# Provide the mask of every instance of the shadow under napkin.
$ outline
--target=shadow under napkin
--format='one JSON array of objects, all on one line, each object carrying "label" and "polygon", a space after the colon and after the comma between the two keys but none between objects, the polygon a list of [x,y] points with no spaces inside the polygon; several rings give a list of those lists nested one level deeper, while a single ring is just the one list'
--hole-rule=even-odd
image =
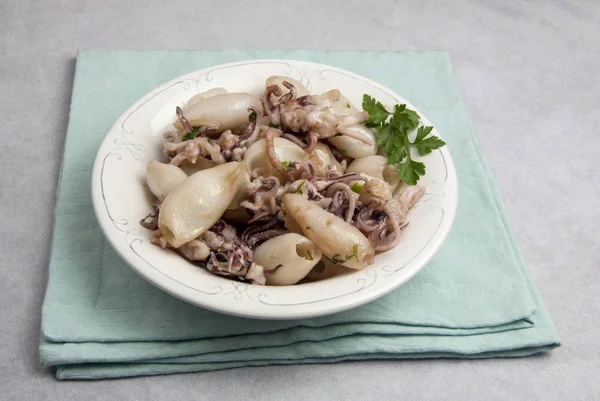
[{"label": "shadow under napkin", "polygon": [[[197,371],[266,364],[332,362],[346,359],[519,356],[547,350],[559,345],[558,336],[535,288],[529,279],[517,245],[508,227],[500,198],[476,143],[445,52],[337,52],[249,50],[210,51],[128,51],[88,50],[79,53],[57,204],[48,286],[43,308],[41,358],[43,365],[59,365],[57,376],[62,379],[101,378]],[[98,228],[91,204],[89,184],[94,156],[106,132],[128,106],[151,89],[186,72],[216,64],[251,58],[290,58],[331,64],[373,78],[405,96],[428,116],[446,140],[455,161],[459,182],[459,208],[454,226],[443,248],[420,274],[393,293],[360,308],[325,317],[292,321],[262,321],[228,316],[197,308],[170,296],[145,282],[116,256]]]}]

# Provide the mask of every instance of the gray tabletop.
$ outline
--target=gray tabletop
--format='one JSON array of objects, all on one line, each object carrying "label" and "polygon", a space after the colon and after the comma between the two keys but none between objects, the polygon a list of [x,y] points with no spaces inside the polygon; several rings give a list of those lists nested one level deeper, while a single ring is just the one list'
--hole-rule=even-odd
[{"label": "gray tabletop", "polygon": [[[177,399],[360,400],[413,399],[599,399],[600,349],[597,338],[600,297],[600,175],[598,171],[600,140],[599,30],[600,8],[599,2],[545,1],[458,1],[372,2],[289,0],[285,2],[215,0],[133,1],[71,1],[41,2],[1,0],[0,5],[0,133],[4,139],[0,144],[0,307],[0,399]],[[68,117],[76,51],[82,47],[139,49],[260,47],[381,50],[442,49],[449,51],[474,129],[496,177],[521,249],[557,326],[564,346],[547,355],[519,359],[359,362],[324,365],[259,367],[207,373],[93,382],[58,382],[52,372],[39,367],[37,348],[39,338],[41,305],[45,287],[57,180]]]}]

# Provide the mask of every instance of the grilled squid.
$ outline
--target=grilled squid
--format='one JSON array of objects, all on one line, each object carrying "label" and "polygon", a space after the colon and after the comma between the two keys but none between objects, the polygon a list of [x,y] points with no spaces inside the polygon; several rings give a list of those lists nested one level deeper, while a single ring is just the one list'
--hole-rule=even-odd
[{"label": "grilled squid", "polygon": [[213,161],[204,157],[198,157],[194,163],[188,160],[184,160],[179,166],[180,169],[184,171],[187,175],[191,175],[199,171],[205,170],[216,166],[218,164]]},{"label": "grilled squid", "polygon": [[[285,129],[303,136],[296,141],[304,141],[307,153],[312,152],[318,140],[347,136],[364,145],[368,150],[356,151],[350,146],[341,145],[340,150],[354,154],[368,155],[376,153],[376,143],[374,135],[363,123],[368,117],[367,113],[353,109],[349,112],[340,108],[338,104],[342,98],[338,90],[332,91],[320,96],[298,96],[298,91],[295,85],[289,81],[285,80],[280,83],[269,85],[265,88],[264,98],[265,108],[273,123],[279,125]],[[332,98],[336,98],[336,113],[332,106]],[[287,138],[291,139],[292,134],[287,133]],[[288,89],[285,95],[282,87]],[[348,102],[348,108],[352,108]],[[355,155],[351,157],[361,157]]]},{"label": "grilled squid", "polygon": [[401,224],[406,222],[409,210],[413,207],[425,191],[425,187],[418,185],[410,185],[405,183],[401,183],[396,190],[390,203],[391,208]]},{"label": "grilled squid", "polygon": [[293,233],[288,233],[268,240],[254,250],[254,261],[269,270],[277,270],[272,274],[266,278],[267,285],[294,285],[305,277],[321,259],[321,251],[315,244],[304,236]]},{"label": "grilled squid", "polygon": [[188,100],[186,104],[182,107],[182,111],[185,113],[192,107],[204,99],[218,95],[230,93],[224,88],[217,87],[200,93],[194,96]]},{"label": "grilled squid", "polygon": [[326,211],[298,194],[286,194],[283,201],[286,214],[286,220],[293,220],[292,225],[300,229],[303,235],[315,243],[321,250],[324,256],[336,263],[352,269],[362,269],[373,262],[375,249],[364,235],[355,227],[333,214]]},{"label": "grilled squid", "polygon": [[[371,129],[362,124],[362,121],[348,120],[345,124],[341,126],[341,131],[346,135],[330,137],[329,141],[344,154],[352,158],[359,158],[377,154],[377,147],[375,135]],[[339,90],[335,89],[318,96],[312,96],[311,100],[318,106],[330,108],[331,112],[339,116],[347,116],[356,115],[360,112]]]},{"label": "grilled squid", "polygon": [[146,181],[149,188],[159,201],[161,201],[174,189],[185,181],[188,177],[184,171],[177,167],[169,164],[164,164],[154,160],[148,164],[146,172]]},{"label": "grilled squid", "polygon": [[317,176],[324,177],[326,176],[328,171],[333,170],[340,172],[340,173],[344,171],[341,165],[335,158],[329,147],[323,143],[318,143],[315,147],[313,151],[309,154],[308,159],[311,163],[314,169]]},{"label": "grilled squid", "polygon": [[158,222],[159,229],[170,245],[176,248],[198,237],[210,228],[222,215],[233,200],[246,175],[245,164],[238,162],[232,162],[201,171],[189,177],[181,184],[170,192],[161,205]]},{"label": "grilled squid", "polygon": [[[187,108],[185,113],[185,117],[192,127],[214,125],[213,131],[218,133],[233,129],[248,123],[250,113],[247,109],[251,108],[262,111],[262,104],[259,98],[250,94],[244,93],[225,93],[207,97],[200,99]],[[174,126],[180,130],[184,129],[184,123],[179,119],[174,122]]]}]

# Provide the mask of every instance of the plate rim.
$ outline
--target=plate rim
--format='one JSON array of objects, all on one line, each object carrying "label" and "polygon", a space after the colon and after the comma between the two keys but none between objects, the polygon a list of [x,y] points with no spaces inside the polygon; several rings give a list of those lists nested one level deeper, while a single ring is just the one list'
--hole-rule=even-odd
[{"label": "plate rim", "polygon": [[[183,74],[156,87],[139,98],[128,108],[120,116],[106,133],[97,151],[92,172],[91,187],[92,204],[98,224],[109,245],[128,266],[148,282],[165,292],[188,303],[217,312],[247,318],[275,320],[299,319],[329,315],[351,309],[370,302],[393,291],[410,280],[427,265],[439,250],[446,239],[454,223],[458,205],[458,180],[453,160],[447,146],[438,150],[444,159],[448,174],[448,184],[452,186],[451,191],[453,196],[451,200],[452,207],[445,211],[449,214],[431,238],[429,243],[404,265],[412,267],[405,274],[374,291],[363,291],[364,287],[353,293],[343,294],[336,298],[346,297],[343,302],[331,302],[332,298],[322,300],[319,308],[308,307],[304,304],[279,306],[300,306],[292,311],[286,308],[277,308],[277,304],[272,308],[262,307],[253,312],[248,303],[240,308],[221,299],[215,302],[208,294],[200,295],[189,286],[182,287],[182,283],[167,275],[152,265],[130,247],[128,247],[152,268],[142,268],[139,261],[134,261],[132,253],[122,249],[122,243],[116,241],[114,234],[108,231],[109,222],[114,225],[115,220],[111,217],[104,199],[102,176],[104,166],[103,162],[108,155],[107,149],[110,136],[115,130],[120,129],[130,115],[155,96],[178,82],[208,73],[214,70],[261,63],[268,63],[305,65],[314,70],[326,70],[341,73],[354,79],[358,79],[396,99],[401,99],[409,107],[417,111],[425,122],[429,123],[427,117],[402,96],[389,88],[365,76],[334,66],[309,61],[289,59],[249,59],[210,66]],[[215,278],[231,283],[238,292],[240,287],[281,288],[286,287],[275,287],[255,286],[215,276]],[[419,263],[413,263],[418,257]]]}]

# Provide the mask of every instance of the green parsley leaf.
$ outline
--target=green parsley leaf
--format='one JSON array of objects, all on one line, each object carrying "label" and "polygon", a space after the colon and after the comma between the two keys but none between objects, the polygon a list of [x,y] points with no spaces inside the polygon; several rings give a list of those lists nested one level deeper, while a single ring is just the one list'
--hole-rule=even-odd
[{"label": "green parsley leaf", "polygon": [[351,190],[356,193],[360,193],[360,192],[364,186],[364,185],[361,184],[357,182],[356,182],[351,186]]},{"label": "green parsley leaf", "polygon": [[393,127],[402,132],[412,131],[410,130],[416,129],[420,122],[420,118],[417,113],[409,109],[407,109],[405,104],[400,105],[394,105],[394,112],[390,121],[390,123]]},{"label": "green parsley leaf", "polygon": [[307,259],[312,261],[313,259],[314,261],[314,258],[311,251],[309,250],[307,250]]},{"label": "green parsley leaf", "polygon": [[377,101],[366,93],[363,97],[363,101],[362,106],[363,110],[368,112],[369,117],[365,124],[369,127],[378,127],[387,120],[388,117],[391,113],[387,111],[381,102]]},{"label": "green parsley leaf", "polygon": [[418,130],[416,139],[413,143],[419,155],[423,156],[429,154],[434,150],[444,146],[445,142],[437,136],[431,136],[427,137],[433,128],[432,126],[426,127],[421,126]]},{"label": "green parsley leaf", "polygon": [[346,107],[349,108],[351,108],[351,105],[348,103],[346,103]]},{"label": "green parsley leaf", "polygon": [[274,124],[270,122],[268,125],[269,127],[273,128],[280,129],[280,125],[276,124]]},{"label": "green parsley leaf", "polygon": [[252,112],[250,113],[248,118],[250,122],[251,122],[255,121],[257,116],[255,112]]},{"label": "green parsley leaf", "polygon": [[424,163],[413,160],[411,158],[407,158],[405,161],[397,165],[398,169],[398,174],[407,184],[414,185],[419,181],[420,177],[424,175],[426,170]]},{"label": "green parsley leaf", "polygon": [[243,147],[246,148],[248,147],[248,142],[244,142]]},{"label": "green parsley leaf", "polygon": [[420,141],[430,134],[433,129],[433,126],[420,126],[417,131],[417,135],[415,139],[415,143]]},{"label": "green parsley leaf", "polygon": [[409,151],[410,143],[406,135],[399,135],[394,138],[393,145],[388,153],[388,163],[392,164],[397,165],[403,161],[409,155]]},{"label": "green parsley leaf", "polygon": [[389,155],[394,148],[395,144],[394,143],[394,132],[391,125],[387,124],[383,124],[378,131],[377,139],[378,145],[384,148],[385,152]]}]

